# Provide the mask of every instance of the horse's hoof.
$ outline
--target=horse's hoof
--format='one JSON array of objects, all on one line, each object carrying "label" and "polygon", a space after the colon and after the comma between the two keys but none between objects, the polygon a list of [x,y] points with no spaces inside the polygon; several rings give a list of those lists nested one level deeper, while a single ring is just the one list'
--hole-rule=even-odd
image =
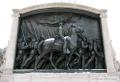
[{"label": "horse's hoof", "polygon": [[68,65],[67,70],[70,70],[70,67]]},{"label": "horse's hoof", "polygon": [[38,70],[36,69],[38,68],[34,68],[34,71]]},{"label": "horse's hoof", "polygon": [[70,70],[70,68],[67,68],[67,70]]},{"label": "horse's hoof", "polygon": [[57,70],[57,68],[53,68],[56,70]]}]

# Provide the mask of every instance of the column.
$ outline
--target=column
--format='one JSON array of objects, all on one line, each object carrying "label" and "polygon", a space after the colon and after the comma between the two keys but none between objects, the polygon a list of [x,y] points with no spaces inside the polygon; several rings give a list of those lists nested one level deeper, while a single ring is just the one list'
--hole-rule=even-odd
[{"label": "column", "polygon": [[108,11],[104,10],[100,10],[100,14],[101,22],[102,29],[103,41],[104,46],[105,56],[106,62],[107,72],[110,73],[116,72],[114,65],[113,52],[113,50],[111,44],[111,40],[110,40],[108,31],[107,20],[106,21],[107,17],[106,12]]}]

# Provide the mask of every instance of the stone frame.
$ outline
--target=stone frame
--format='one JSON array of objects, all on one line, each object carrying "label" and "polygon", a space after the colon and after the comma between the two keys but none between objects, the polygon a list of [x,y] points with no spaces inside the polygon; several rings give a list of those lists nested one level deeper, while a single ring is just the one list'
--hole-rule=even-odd
[{"label": "stone frame", "polygon": [[43,4],[29,7],[22,9],[14,9],[13,12],[14,12],[13,17],[14,18],[13,21],[11,33],[11,36],[9,42],[8,48],[6,54],[6,59],[4,68],[3,73],[7,74],[11,73],[9,74],[13,73],[14,68],[13,70],[15,56],[16,44],[18,29],[20,14],[26,13],[31,11],[43,9],[52,8],[66,8],[77,9],[90,12],[93,13],[98,14],[100,15],[101,23],[102,34],[103,40],[104,50],[106,61],[107,73],[112,73],[116,72],[115,65],[114,66],[114,61],[113,50],[111,44],[111,39],[110,41],[108,30],[107,23],[106,19],[107,17],[106,13],[107,11],[103,9],[97,9],[81,5],[74,4],[62,3],[50,3],[48,4]]}]

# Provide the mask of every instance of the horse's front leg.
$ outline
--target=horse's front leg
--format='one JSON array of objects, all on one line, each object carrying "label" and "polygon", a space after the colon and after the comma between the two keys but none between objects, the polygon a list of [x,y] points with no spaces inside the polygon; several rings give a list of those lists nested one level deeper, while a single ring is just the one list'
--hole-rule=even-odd
[{"label": "horse's front leg", "polygon": [[70,69],[69,64],[71,59],[74,52],[74,49],[73,49],[70,54],[67,62],[67,68]]},{"label": "horse's front leg", "polygon": [[59,65],[60,61],[66,56],[64,55],[62,55],[55,63],[56,66]]}]

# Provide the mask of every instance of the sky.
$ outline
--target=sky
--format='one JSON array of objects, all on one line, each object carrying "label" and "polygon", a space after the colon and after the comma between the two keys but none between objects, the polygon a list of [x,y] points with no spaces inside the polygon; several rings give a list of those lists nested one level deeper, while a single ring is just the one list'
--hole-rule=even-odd
[{"label": "sky", "polygon": [[116,55],[116,59],[120,61],[120,36],[119,38],[120,34],[120,21],[119,23],[120,17],[120,5],[119,0],[2,0],[0,4],[0,19],[1,17],[0,24],[0,48],[3,48],[7,46],[8,45],[8,41],[10,37],[10,33],[12,22],[12,13],[13,15],[12,9],[20,9],[30,6],[37,5],[45,3],[60,2],[75,3],[88,6],[93,7],[99,9],[107,9],[108,13],[107,11],[108,19],[107,17],[108,26],[110,37],[112,44],[114,51],[115,49]]}]

